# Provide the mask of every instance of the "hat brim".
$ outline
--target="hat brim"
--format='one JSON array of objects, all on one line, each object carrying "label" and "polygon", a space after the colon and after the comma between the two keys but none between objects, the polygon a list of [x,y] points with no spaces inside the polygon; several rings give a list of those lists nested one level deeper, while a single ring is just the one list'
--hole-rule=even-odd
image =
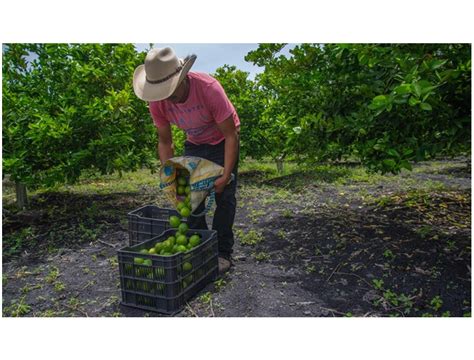
[{"label": "hat brim", "polygon": [[177,87],[181,82],[189,71],[197,58],[193,55],[189,60],[185,62],[180,73],[174,76],[168,80],[158,84],[152,84],[146,81],[146,77],[145,66],[143,65],[138,66],[135,70],[133,78],[133,85],[134,91],[138,98],[145,101],[158,101],[163,100],[171,96]]}]

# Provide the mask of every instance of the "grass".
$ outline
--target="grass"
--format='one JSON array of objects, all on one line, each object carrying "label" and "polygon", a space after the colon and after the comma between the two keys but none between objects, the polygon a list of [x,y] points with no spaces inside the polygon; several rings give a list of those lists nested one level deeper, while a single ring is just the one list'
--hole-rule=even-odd
[{"label": "grass", "polygon": [[261,262],[268,261],[270,258],[271,257],[270,254],[267,253],[262,251],[257,253],[257,252],[252,254],[256,261]]},{"label": "grass", "polygon": [[254,246],[260,243],[264,240],[262,232],[252,229],[246,232],[240,229],[236,229],[235,232],[236,237],[237,237],[242,245],[245,245]]},{"label": "grass", "polygon": [[[29,190],[28,195],[29,197],[50,192],[66,192],[76,194],[83,194],[106,195],[116,193],[129,193],[138,192],[145,187],[155,188],[158,192],[159,176],[158,172],[153,173],[148,169],[141,169],[134,172],[123,173],[121,177],[118,173],[110,175],[99,175],[88,172],[84,172],[78,182],[73,185],[62,185],[47,189]],[[3,202],[10,205],[14,203],[15,199],[15,184],[12,182],[4,181],[2,188],[2,194]]]},{"label": "grass", "polygon": [[25,303],[25,296],[24,296],[19,299],[20,300],[14,299],[12,300],[10,306],[4,306],[2,312],[3,316],[7,316],[16,317],[23,316],[27,314],[31,311],[31,306]]}]

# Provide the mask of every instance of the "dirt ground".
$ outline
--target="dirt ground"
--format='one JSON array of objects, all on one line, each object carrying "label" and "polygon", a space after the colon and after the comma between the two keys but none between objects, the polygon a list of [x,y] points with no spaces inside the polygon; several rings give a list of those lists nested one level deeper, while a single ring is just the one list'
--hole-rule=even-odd
[{"label": "dirt ground", "polygon": [[[209,285],[193,298],[177,316],[256,317],[399,316],[471,316],[471,172],[462,158],[418,164],[411,172],[371,179],[344,178],[344,172],[332,172],[330,178],[324,178],[319,174],[307,172],[269,179],[264,172],[255,171],[240,174],[238,194],[238,209],[235,221],[234,265],[228,273]],[[162,196],[156,188],[145,186],[137,193],[119,193],[104,195],[74,195],[66,193],[51,193],[34,197],[31,210],[17,213],[3,208],[3,316],[25,316],[32,317],[163,316],[156,313],[126,307],[120,304],[121,296],[116,250],[128,245],[126,213],[148,203],[165,204]]]}]

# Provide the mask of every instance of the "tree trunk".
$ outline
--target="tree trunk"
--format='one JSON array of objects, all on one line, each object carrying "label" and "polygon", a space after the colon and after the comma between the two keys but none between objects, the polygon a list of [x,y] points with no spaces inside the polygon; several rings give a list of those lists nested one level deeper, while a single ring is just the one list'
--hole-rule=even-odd
[{"label": "tree trunk", "polygon": [[19,209],[24,209],[28,207],[28,203],[27,190],[25,185],[21,183],[17,182],[15,183],[16,189],[16,199],[17,205]]},{"label": "tree trunk", "polygon": [[283,173],[284,168],[283,167],[284,163],[283,161],[283,157],[278,157],[274,160],[276,161],[277,173],[280,175],[284,174]]}]

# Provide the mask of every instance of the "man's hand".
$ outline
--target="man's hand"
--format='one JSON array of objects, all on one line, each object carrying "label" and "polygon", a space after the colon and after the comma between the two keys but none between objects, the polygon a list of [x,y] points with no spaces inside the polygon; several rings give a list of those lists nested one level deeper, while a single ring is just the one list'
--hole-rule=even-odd
[{"label": "man's hand", "polygon": [[223,192],[225,187],[229,181],[231,179],[223,176],[221,176],[215,180],[214,186],[216,194],[219,194]]}]

